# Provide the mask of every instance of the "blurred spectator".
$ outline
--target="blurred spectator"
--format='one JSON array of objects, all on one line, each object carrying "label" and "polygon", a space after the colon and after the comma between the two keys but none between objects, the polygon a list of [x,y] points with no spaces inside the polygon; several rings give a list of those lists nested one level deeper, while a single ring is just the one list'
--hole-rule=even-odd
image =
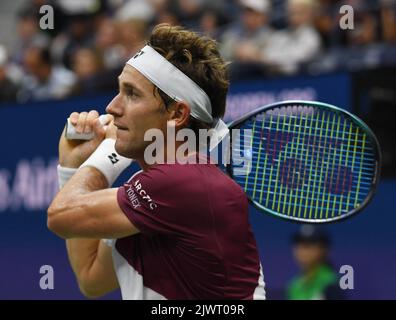
[{"label": "blurred spectator", "polygon": [[321,38],[313,25],[313,21],[315,9],[315,0],[289,0],[287,9],[288,17],[288,29],[279,31],[271,37],[271,44],[265,48],[263,55],[266,63],[273,68],[281,73],[291,74],[297,72],[301,64],[308,62],[312,59],[319,53],[321,46]]},{"label": "blurred spectator", "polygon": [[152,0],[131,0],[126,2],[119,8],[115,14],[115,18],[122,21],[134,19],[141,20],[148,22],[154,19],[155,13],[155,8]]},{"label": "blurred spectator", "polygon": [[56,0],[57,7],[55,11],[61,12],[60,16],[62,17],[62,32],[56,36],[51,45],[51,54],[56,64],[61,64],[70,69],[74,52],[80,48],[91,46],[93,46],[94,40],[94,35],[97,31],[95,28],[98,24],[102,15],[107,11],[107,1],[103,0],[83,0],[85,1]]},{"label": "blurred spectator", "polygon": [[270,2],[267,0],[241,0],[240,2],[242,13],[240,22],[233,26],[227,31],[226,30],[221,39],[221,51],[224,58],[228,60],[233,60],[231,67],[231,78],[240,79],[252,75],[261,76],[265,73],[262,67],[262,52],[268,46],[272,33],[272,29],[270,28],[268,18],[270,10]]},{"label": "blurred spectator", "polygon": [[25,71],[29,74],[22,80],[22,88],[18,96],[21,101],[36,100],[57,99],[66,97],[70,93],[72,88],[75,83],[76,79],[75,75],[71,72],[64,68],[59,66],[53,66],[49,50],[44,48],[32,47],[27,50],[24,57],[24,63]]},{"label": "blurred spectator", "polygon": [[36,47],[47,47],[50,43],[50,38],[39,30],[38,12],[34,8],[29,6],[22,9],[21,10],[18,15],[17,26],[17,37],[15,45],[12,51],[12,61],[18,64],[18,65],[22,65],[24,56],[27,49],[33,46]]},{"label": "blurred spectator", "polygon": [[376,13],[374,9],[370,4],[371,1],[355,0],[350,0],[345,3],[351,5],[354,9],[354,28],[351,30],[346,30],[345,32],[347,41],[347,45],[355,46],[366,45],[374,43],[378,41],[378,30],[379,28],[377,20]]},{"label": "blurred spectator", "polygon": [[119,38],[119,42],[122,48],[122,56],[121,60],[125,63],[128,59],[144,46],[147,36],[147,24],[144,20],[134,19],[129,20],[117,22],[117,31]]},{"label": "blurred spectator", "polygon": [[95,41],[95,48],[103,57],[103,64],[106,69],[113,69],[118,67],[125,63],[123,59],[123,49],[119,42],[119,33],[117,29],[115,22],[109,19],[104,19],[101,23],[96,34]]},{"label": "blurred spectator", "polygon": [[242,0],[240,1],[242,13],[241,20],[235,25],[231,26],[230,30],[225,32],[221,40],[221,50],[223,55],[226,59],[244,61],[260,61],[260,52],[262,48],[266,46],[272,31],[268,24],[268,18],[270,6],[269,1],[265,0]]},{"label": "blurred spectator", "polygon": [[155,20],[155,24],[160,24],[164,23],[169,24],[174,26],[176,25],[180,25],[182,24],[179,19],[179,17],[175,10],[170,8],[159,11],[158,13]]},{"label": "blurred spectator", "polygon": [[[40,8],[45,5],[49,5],[53,8],[54,20],[54,29],[41,29],[39,30],[41,34],[44,34],[52,38],[57,34],[63,30],[65,26],[65,20],[64,13],[62,9],[59,5],[62,1],[58,0],[30,0],[28,1],[23,1],[24,5],[20,11],[23,12],[30,12],[32,16],[35,16],[38,22],[42,15],[40,12]],[[72,2],[74,1],[69,1]]]},{"label": "blurred spectator", "polygon": [[333,46],[340,45],[340,32],[339,21],[340,17],[339,10],[342,5],[341,0],[319,0],[316,12],[314,16],[314,25],[321,37],[324,46],[327,47]]},{"label": "blurred spectator", "polygon": [[381,11],[382,25],[383,39],[386,41],[391,42],[395,42],[396,40],[396,0],[381,0]]},{"label": "blurred spectator", "polygon": [[210,37],[214,39],[219,40],[224,30],[223,30],[226,25],[229,21],[222,11],[215,9],[206,9],[202,14],[200,21],[200,31]]},{"label": "blurred spectator", "polygon": [[334,269],[329,262],[329,251],[330,241],[328,236],[322,228],[311,225],[303,225],[296,234],[292,237],[293,247],[293,252],[295,260],[299,268],[301,273],[291,281],[287,288],[287,298],[291,300],[325,300],[344,299],[344,295],[338,284],[338,276]]},{"label": "blurred spectator", "polygon": [[91,48],[81,48],[76,51],[73,58],[73,70],[78,79],[73,91],[74,94],[94,94],[98,92],[114,90],[117,88],[117,77],[120,72],[116,69],[108,71],[104,69],[103,57],[100,53]]},{"label": "blurred spectator", "polygon": [[94,77],[98,74],[103,71],[103,60],[101,55],[94,50],[90,48],[81,48],[76,51],[74,55],[73,60],[72,69],[77,77],[79,82],[83,83],[90,79]]},{"label": "blurred spectator", "polygon": [[16,101],[17,87],[11,80],[8,76],[7,71],[7,54],[6,50],[4,46],[0,45],[0,103],[5,102],[12,102]]},{"label": "blurred spectator", "polygon": [[[86,0],[82,1],[72,0],[56,0],[56,2],[60,8],[64,11],[65,14],[70,16],[75,15],[84,15],[96,13],[103,8],[103,5],[104,1],[102,0]],[[37,1],[39,0],[34,0]]]},{"label": "blurred spectator", "polygon": [[204,0],[171,0],[169,5],[173,8],[171,9],[178,14],[179,19],[183,25],[188,28],[197,30],[199,26],[199,21],[206,3]]},{"label": "blurred spectator", "polygon": [[71,60],[74,53],[77,49],[93,45],[93,29],[92,20],[86,15],[82,14],[78,15],[70,16],[68,20],[68,25],[66,31],[58,35],[54,40],[51,47],[51,53],[56,63],[60,63],[67,67],[67,68],[71,68]]}]

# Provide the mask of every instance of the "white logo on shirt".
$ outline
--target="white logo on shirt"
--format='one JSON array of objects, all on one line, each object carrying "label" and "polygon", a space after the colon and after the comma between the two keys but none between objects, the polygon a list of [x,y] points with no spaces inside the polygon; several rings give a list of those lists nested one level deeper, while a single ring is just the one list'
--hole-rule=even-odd
[{"label": "white logo on shirt", "polygon": [[129,200],[135,209],[141,206],[137,195],[132,188],[130,185],[126,192]]},{"label": "white logo on shirt", "polygon": [[140,182],[140,180],[136,180],[134,184],[136,190],[141,197],[142,195],[142,199],[146,201],[148,204],[151,210],[153,210],[158,207],[157,206],[157,205],[151,198],[143,188],[142,190],[142,185]]}]

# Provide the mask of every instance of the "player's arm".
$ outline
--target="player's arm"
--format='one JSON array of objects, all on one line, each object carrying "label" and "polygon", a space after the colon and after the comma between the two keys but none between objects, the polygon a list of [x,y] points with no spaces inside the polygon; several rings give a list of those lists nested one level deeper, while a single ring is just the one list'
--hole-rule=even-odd
[{"label": "player's arm", "polygon": [[93,298],[99,297],[111,292],[119,287],[118,281],[116,275],[113,264],[111,251],[112,249],[101,240],[93,239],[80,239],[70,239],[66,240],[67,251],[70,263],[77,279],[80,290],[86,297]]},{"label": "player's arm", "polygon": [[126,217],[119,207],[117,202],[116,189],[110,189],[98,190],[106,186],[107,182],[101,173],[93,168],[87,167],[79,170],[66,184],[54,199],[48,210],[48,228],[61,237],[66,238],[67,250],[70,262],[77,279],[81,292],[88,297],[99,297],[119,287],[112,262],[111,249],[99,238],[119,238],[139,232]]},{"label": "player's arm", "polygon": [[125,215],[118,204],[117,197],[117,189],[103,189],[107,187],[107,182],[105,178],[97,169],[90,167],[85,167],[78,170],[60,191],[52,202],[48,210],[48,218],[47,220],[48,228],[59,236],[65,239],[74,238],[120,238],[132,235],[138,232],[136,228]]},{"label": "player's arm", "polygon": [[113,264],[110,248],[99,238],[117,238],[127,236],[138,232],[119,207],[117,201],[116,189],[94,190],[104,187],[107,183],[101,173],[93,168],[88,167],[81,169],[69,180],[56,197],[48,210],[48,227],[58,235],[66,239],[67,253],[81,291],[85,296],[92,298],[99,297],[112,291],[119,287]]},{"label": "player's arm", "polygon": [[[77,279],[80,288],[83,294],[89,297],[97,297],[119,288],[111,257],[111,249],[100,240],[103,237],[116,237],[116,235],[129,235],[137,232],[131,222],[125,218],[117,203],[116,193],[115,189],[102,189],[107,187],[107,183],[102,174],[94,168],[88,167],[80,170],[67,182],[52,202],[48,210],[48,218],[47,223],[49,228],[61,237],[66,238],[67,250],[70,262]],[[61,165],[72,168],[77,168],[96,148],[106,135],[96,127],[97,141],[78,143],[66,140],[62,132],[59,148],[59,160]],[[88,113],[73,113],[70,118],[80,133],[85,129],[83,124],[92,123],[98,116],[97,111]],[[73,236],[78,238],[69,238]]]}]

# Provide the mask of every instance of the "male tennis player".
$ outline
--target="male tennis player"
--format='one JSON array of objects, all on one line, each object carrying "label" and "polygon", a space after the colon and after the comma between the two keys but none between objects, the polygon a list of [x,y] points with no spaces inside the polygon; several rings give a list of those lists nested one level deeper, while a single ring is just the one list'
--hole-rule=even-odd
[{"label": "male tennis player", "polygon": [[[160,25],[154,29],[146,46],[127,62],[119,78],[120,92],[107,107],[109,120],[113,119],[106,130],[99,124],[97,111],[70,114],[70,118],[77,132],[95,132],[95,138],[87,142],[66,140],[62,133],[59,148],[59,176],[61,189],[48,209],[48,227],[59,236],[66,239],[69,258],[82,292],[89,297],[98,297],[120,287],[123,299],[265,299],[263,278],[256,243],[249,223],[247,198],[239,186],[212,164],[181,164],[181,162],[149,165],[145,160],[144,151],[151,141],[144,141],[145,131],[154,128],[161,130],[165,137],[164,149],[166,157],[170,156],[167,146],[167,126],[172,122],[176,131],[186,128],[198,129],[216,126],[224,113],[228,84],[224,61],[220,58],[215,42],[179,27]],[[135,159],[143,169],[119,188],[110,188],[117,177],[130,163],[129,157]],[[173,141],[177,147],[183,142]],[[189,154],[185,156],[201,157]]]}]

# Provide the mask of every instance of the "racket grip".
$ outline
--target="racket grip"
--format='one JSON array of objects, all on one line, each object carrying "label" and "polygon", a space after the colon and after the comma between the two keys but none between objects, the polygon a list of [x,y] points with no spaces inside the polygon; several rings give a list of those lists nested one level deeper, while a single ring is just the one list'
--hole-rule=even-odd
[{"label": "racket grip", "polygon": [[[94,134],[93,132],[87,133],[77,133],[74,126],[70,123],[70,118],[68,118],[66,123],[65,138],[69,140],[90,140],[94,138]],[[106,122],[106,114],[99,116],[99,121],[103,126]]]}]

